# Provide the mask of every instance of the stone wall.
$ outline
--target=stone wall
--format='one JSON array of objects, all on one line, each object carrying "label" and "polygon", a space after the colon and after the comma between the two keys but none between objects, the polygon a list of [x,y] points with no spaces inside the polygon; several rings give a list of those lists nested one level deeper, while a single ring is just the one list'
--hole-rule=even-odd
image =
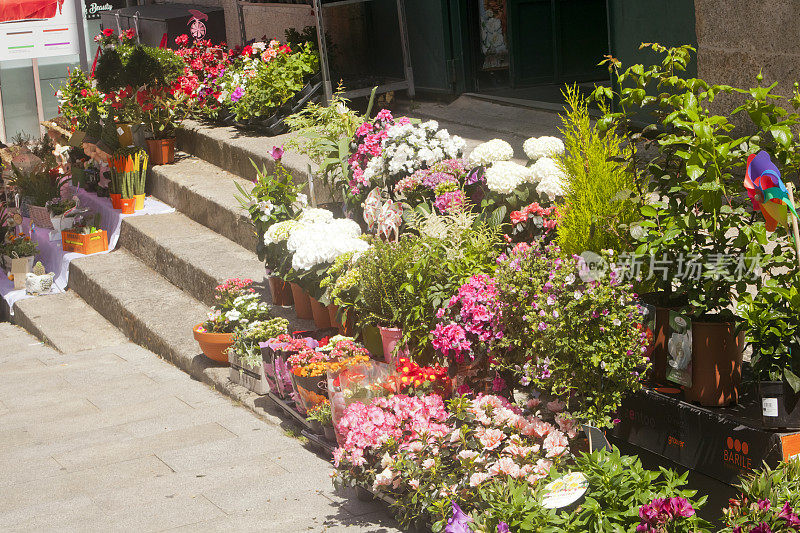
[{"label": "stone wall", "polygon": [[[698,47],[698,77],[715,84],[724,84],[745,88],[756,86],[756,75],[762,70],[765,86],[779,81],[775,92],[784,96],[791,95],[794,81],[800,81],[800,35],[795,27],[800,13],[800,0],[695,0],[696,28]],[[741,96],[724,96],[715,106],[719,112],[741,102]],[[745,121],[735,121],[741,126]]]}]

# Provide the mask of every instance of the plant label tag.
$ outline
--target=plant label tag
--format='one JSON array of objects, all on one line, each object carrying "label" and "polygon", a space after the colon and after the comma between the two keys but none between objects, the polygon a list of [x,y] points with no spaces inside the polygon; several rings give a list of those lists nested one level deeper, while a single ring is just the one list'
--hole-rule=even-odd
[{"label": "plant label tag", "polygon": [[779,416],[778,403],[778,398],[762,398],[762,412],[763,416],[771,417],[775,417]]},{"label": "plant label tag", "polygon": [[670,311],[669,326],[668,349],[669,355],[666,379],[686,387],[692,387],[692,353],[693,349],[692,322],[690,317],[681,315],[674,311]]},{"label": "plant label tag", "polygon": [[122,136],[125,132],[121,127],[118,127],[117,130],[118,135]]}]

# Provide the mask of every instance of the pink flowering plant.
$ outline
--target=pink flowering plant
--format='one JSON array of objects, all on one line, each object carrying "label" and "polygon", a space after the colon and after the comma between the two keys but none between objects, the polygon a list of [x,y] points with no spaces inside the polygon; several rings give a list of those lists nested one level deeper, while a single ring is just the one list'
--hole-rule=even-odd
[{"label": "pink flowering plant", "polygon": [[774,468],[766,466],[743,478],[738,486],[739,494],[737,498],[729,500],[729,505],[724,511],[726,528],[723,533],[781,533],[800,530],[800,459],[791,459],[780,463]]},{"label": "pink flowering plant", "polygon": [[402,178],[394,185],[394,194],[412,209],[422,208],[428,212],[434,209],[441,214],[456,212],[470,206],[469,186],[475,182],[473,176],[462,159],[447,159],[434,164],[429,168],[418,170],[408,176]]},{"label": "pink flowering plant", "polygon": [[373,466],[372,486],[394,498],[399,520],[406,526],[421,517],[430,519],[436,531],[441,530],[450,516],[452,503],[468,508],[479,507],[479,487],[493,480],[516,480],[532,487],[549,474],[550,470],[570,458],[570,439],[576,435],[576,426],[565,417],[558,423],[550,413],[550,422],[537,414],[524,414],[521,409],[499,396],[487,395],[473,399],[458,397],[449,401],[445,418],[430,431],[406,434],[402,440],[395,439],[372,455],[379,461]]},{"label": "pink flowering plant", "polygon": [[640,373],[647,365],[645,328],[639,328],[643,318],[630,285],[622,282],[614,268],[613,256],[605,255],[605,268],[592,269],[580,256],[563,257],[556,246],[536,243],[532,246],[519,245],[508,255],[501,255],[496,276],[504,334],[501,344],[503,356],[496,361],[499,366],[514,373],[521,387],[531,386],[564,401],[568,409],[580,419],[601,427],[610,427],[624,395],[640,388]]},{"label": "pink flowering plant", "polygon": [[383,150],[382,143],[387,137],[387,132],[390,127],[396,124],[407,124],[411,121],[406,117],[394,118],[390,110],[384,109],[377,114],[374,120],[365,122],[359,126],[351,143],[351,155],[348,162],[351,173],[351,177],[348,185],[347,196],[348,204],[357,204],[363,201],[369,191],[377,184],[364,174],[371,159],[381,156]]}]

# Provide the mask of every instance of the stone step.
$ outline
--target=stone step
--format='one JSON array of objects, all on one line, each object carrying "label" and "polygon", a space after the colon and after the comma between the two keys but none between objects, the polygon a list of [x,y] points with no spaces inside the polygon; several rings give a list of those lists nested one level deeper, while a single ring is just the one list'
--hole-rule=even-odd
[{"label": "stone step", "polygon": [[[129,250],[122,248],[108,254],[89,256],[73,260],[70,265],[70,288],[106,319],[119,329],[132,341],[148,349],[194,376],[211,384],[221,380],[220,373],[229,371],[204,356],[193,336],[192,328],[206,318],[209,307],[189,295],[152,270]],[[273,307],[274,314],[289,319],[291,330],[313,329],[313,322],[298,320],[291,309]],[[218,368],[219,372],[207,372],[211,368]]]},{"label": "stone step", "polygon": [[255,250],[256,238],[248,213],[235,198],[238,194],[237,183],[249,192],[253,188],[253,183],[201,159],[185,154],[177,153],[175,164],[155,166],[150,171],[148,177],[148,185],[153,195],[173,207],[193,220],[248,249]]},{"label": "stone step", "polygon": [[13,318],[14,323],[24,328],[39,339],[63,353],[72,353],[116,346],[127,343],[128,339],[115,327],[104,318],[73,291],[68,291],[59,294],[42,297],[23,299],[16,303]]},{"label": "stone step", "polygon": [[176,212],[169,214],[124,218],[121,228],[119,245],[132,253],[147,266],[196,299],[210,306],[214,304],[214,287],[226,279],[235,277],[252,279],[257,287],[269,298],[265,276],[265,266],[252,251],[198,223],[181,213]]}]

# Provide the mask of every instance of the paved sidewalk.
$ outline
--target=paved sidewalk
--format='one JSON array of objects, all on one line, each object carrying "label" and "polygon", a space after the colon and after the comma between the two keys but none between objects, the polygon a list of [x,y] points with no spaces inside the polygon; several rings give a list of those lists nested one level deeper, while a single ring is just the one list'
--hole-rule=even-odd
[{"label": "paved sidewalk", "polygon": [[284,433],[283,428],[267,423],[143,348],[129,343],[66,355],[43,345],[25,331],[7,323],[0,323],[0,491],[0,531],[252,531],[275,532],[316,531],[397,532],[381,504],[360,502],[350,493],[335,493],[329,478],[330,464]]}]

